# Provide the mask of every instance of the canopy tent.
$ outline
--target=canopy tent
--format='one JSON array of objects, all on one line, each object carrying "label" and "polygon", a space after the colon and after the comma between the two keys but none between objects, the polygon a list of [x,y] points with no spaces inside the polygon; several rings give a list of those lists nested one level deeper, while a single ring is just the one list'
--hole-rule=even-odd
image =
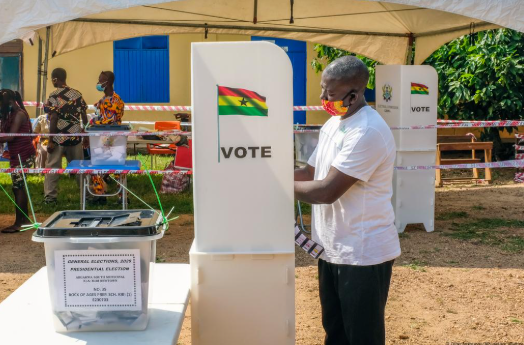
[{"label": "canopy tent", "polygon": [[457,37],[475,31],[505,26],[524,32],[523,11],[519,1],[475,0],[448,1],[442,0],[394,0],[388,1],[362,0],[302,0],[298,1],[266,0],[189,0],[179,1],[145,0],[23,0],[16,3],[10,0],[1,0],[5,10],[0,15],[0,22],[5,29],[0,35],[0,43],[25,36],[31,31],[50,26],[50,51],[56,55],[102,42],[146,35],[177,33],[229,33],[278,37],[322,43],[361,54],[387,64],[404,64],[412,45],[416,39],[414,63],[420,64],[435,50],[443,44]]}]

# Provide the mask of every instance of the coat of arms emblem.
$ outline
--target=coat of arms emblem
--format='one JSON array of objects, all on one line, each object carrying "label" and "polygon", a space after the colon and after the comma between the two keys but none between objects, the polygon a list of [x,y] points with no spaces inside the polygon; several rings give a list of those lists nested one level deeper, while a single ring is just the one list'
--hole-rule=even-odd
[{"label": "coat of arms emblem", "polygon": [[389,84],[385,84],[382,88],[383,94],[383,99],[387,102],[391,101],[392,97],[392,88]]}]

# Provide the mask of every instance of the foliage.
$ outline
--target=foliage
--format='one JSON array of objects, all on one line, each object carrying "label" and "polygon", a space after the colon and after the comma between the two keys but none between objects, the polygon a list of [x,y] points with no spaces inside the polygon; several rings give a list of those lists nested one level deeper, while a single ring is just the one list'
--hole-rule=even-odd
[{"label": "foliage", "polygon": [[[439,96],[438,111],[439,117],[460,120],[519,120],[523,118],[522,108],[524,101],[524,37],[521,33],[508,29],[498,29],[485,31],[466,36],[456,39],[441,47],[428,58],[424,63],[435,67],[439,77]],[[317,43],[314,48],[318,56],[310,63],[317,73],[322,70],[326,64],[341,56],[348,55],[355,55],[364,61],[370,71],[370,80],[367,88],[374,88],[376,61],[342,50],[322,45]],[[506,158],[512,153],[511,149],[503,150],[499,132],[505,129],[501,128],[485,128],[480,140],[494,141],[494,152],[497,159]],[[513,128],[506,127],[511,134]]]},{"label": "foliage", "polygon": [[[523,35],[515,31],[507,29],[485,31],[459,38],[441,47],[424,62],[434,67],[437,71],[439,78],[439,117],[460,120],[522,120],[522,106],[524,102],[524,39]],[[485,128],[481,140],[494,140],[496,156],[502,156],[506,155],[501,150],[501,144],[499,132],[504,128]]]},{"label": "foliage", "polygon": [[370,75],[367,87],[372,90],[375,86],[375,67],[378,62],[361,55],[354,54],[344,50],[331,47],[320,44],[315,44],[314,49],[317,53],[317,57],[312,60],[311,65],[317,73],[322,71],[326,65],[330,63],[340,57],[348,55],[352,55],[357,57],[365,63],[369,71]]}]

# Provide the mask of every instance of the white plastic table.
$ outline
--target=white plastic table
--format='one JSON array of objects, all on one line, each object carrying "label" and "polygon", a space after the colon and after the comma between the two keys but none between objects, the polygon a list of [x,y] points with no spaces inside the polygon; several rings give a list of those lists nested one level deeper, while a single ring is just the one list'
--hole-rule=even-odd
[{"label": "white plastic table", "polygon": [[46,267],[41,269],[0,304],[0,344],[19,345],[39,344],[66,345],[72,344],[79,345],[118,345],[151,344],[160,345],[177,343],[189,299],[190,285],[190,270],[188,264],[155,264],[152,301],[150,305],[150,317],[148,328],[143,331],[117,332],[88,332],[56,333],[53,328]]}]

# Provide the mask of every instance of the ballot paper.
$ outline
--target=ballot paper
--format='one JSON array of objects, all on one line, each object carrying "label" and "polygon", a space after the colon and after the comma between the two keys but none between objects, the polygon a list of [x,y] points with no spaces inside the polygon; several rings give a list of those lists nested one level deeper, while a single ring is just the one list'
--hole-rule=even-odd
[{"label": "ballot paper", "polygon": [[302,233],[297,225],[295,225],[295,243],[315,259],[318,259],[323,252],[324,252],[324,248],[320,245],[310,239]]}]

